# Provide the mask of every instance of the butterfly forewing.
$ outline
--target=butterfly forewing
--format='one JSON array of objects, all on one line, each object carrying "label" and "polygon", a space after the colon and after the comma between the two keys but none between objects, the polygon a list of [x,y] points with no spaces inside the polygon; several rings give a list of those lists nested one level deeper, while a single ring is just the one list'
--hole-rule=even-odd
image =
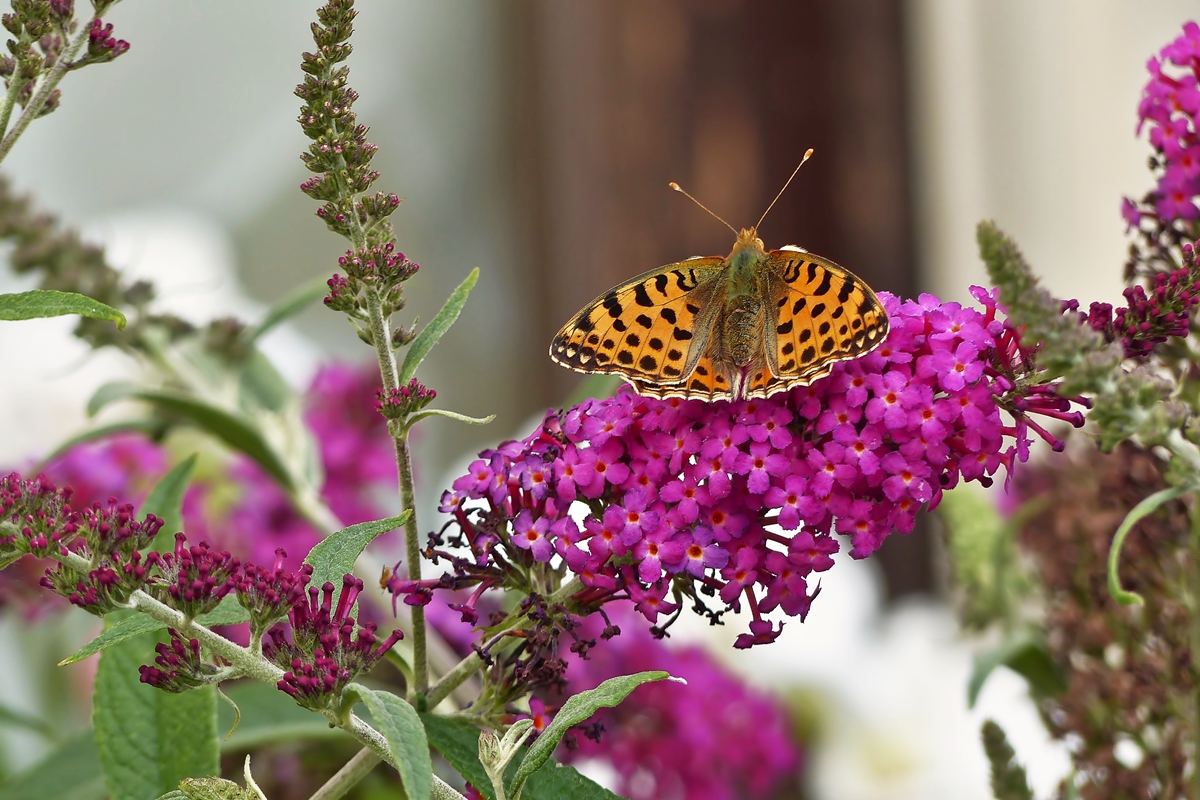
[{"label": "butterfly forewing", "polygon": [[593,301],[560,330],[551,343],[550,354],[553,360],[578,371],[616,373],[629,378],[641,393],[653,396],[673,396],[655,392],[652,387],[678,384],[686,379],[701,359],[711,337],[711,328],[724,299],[724,258],[710,257],[691,259],[652,270],[616,287]]},{"label": "butterfly forewing", "polygon": [[[770,370],[783,386],[804,385],[828,374],[834,363],[858,358],[875,349],[888,336],[887,314],[872,290],[862,280],[833,262],[809,253],[790,250],[773,250],[765,261],[772,300],[765,329],[765,354]],[[775,386],[770,386],[768,394],[779,389]]]}]

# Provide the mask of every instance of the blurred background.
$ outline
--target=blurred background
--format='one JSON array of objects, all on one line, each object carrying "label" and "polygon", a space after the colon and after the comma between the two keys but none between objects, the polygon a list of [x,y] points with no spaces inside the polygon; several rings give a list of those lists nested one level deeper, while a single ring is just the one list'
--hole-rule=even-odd
[{"label": "blurred background", "polygon": [[[490,0],[361,0],[349,81],[362,95],[356,109],[378,151],[379,188],[406,198],[394,218],[403,250],[423,268],[407,290],[408,314],[427,319],[474,266],[483,272],[466,312],[422,369],[450,409],[498,418],[487,428],[430,424],[421,434],[419,487],[429,502],[470,453],[527,429],[529,419],[568,397],[580,377],[553,365],[545,354],[551,336],[583,303],[625,277],[695,254],[725,254],[732,245],[730,232],[666,186],[675,180],[736,227],[754,223],[808,147],[817,151],[759,232],[769,248],[795,243],[842,263],[880,291],[966,300],[968,287],[985,279],[973,245],[975,222],[990,217],[1016,238],[1053,293],[1082,300],[1119,300],[1126,241],[1119,199],[1148,189],[1147,147],[1134,130],[1146,58],[1176,34],[1196,5],[1178,0],[1134,4],[1109,0]],[[7,172],[21,189],[108,248],[114,264],[156,280],[165,307],[199,321],[230,312],[251,320],[298,285],[333,272],[343,244],[312,216],[315,204],[297,190],[305,174],[294,88],[314,3],[277,0],[164,3],[128,0],[110,13],[118,35],[133,45],[127,57],[67,79],[61,111],[39,122],[8,159]],[[807,761],[814,798],[986,798],[986,767],[976,733],[982,716],[1000,716],[1040,788],[1062,777],[1066,759],[1049,747],[1019,678],[999,676],[971,713],[964,699],[971,652],[940,599],[937,539],[927,525],[909,537],[893,537],[871,563],[838,565],[808,623],[792,622],[778,645],[736,655],[707,631],[685,630],[763,688],[805,686],[823,698],[825,737]],[[95,386],[128,368],[111,356],[93,356],[67,336],[70,324],[53,319],[0,330],[7,354],[3,463],[26,463],[84,425],[83,404]],[[371,357],[344,319],[317,306],[271,337],[265,347],[294,385],[305,386],[321,363]],[[25,285],[5,274],[4,292]]]}]

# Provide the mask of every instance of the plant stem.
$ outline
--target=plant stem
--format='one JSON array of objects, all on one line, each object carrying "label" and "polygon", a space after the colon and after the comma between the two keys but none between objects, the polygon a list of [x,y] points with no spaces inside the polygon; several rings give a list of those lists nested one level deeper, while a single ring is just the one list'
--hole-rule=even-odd
[{"label": "plant stem", "polygon": [[1200,800],[1200,666],[1200,597],[1200,497],[1197,497],[1191,509],[1191,527],[1189,587],[1190,601],[1189,608],[1191,619],[1193,691],[1193,708],[1191,737],[1193,750],[1192,757],[1192,800]]},{"label": "plant stem", "polygon": [[[402,508],[414,510],[405,524],[405,538],[408,578],[415,581],[421,579],[421,555],[418,529],[415,517],[415,495],[410,453],[408,445],[407,431],[400,427],[394,440],[396,449],[400,481]],[[414,690],[419,695],[424,694],[429,687],[428,661],[424,610],[423,606],[412,606],[411,611],[413,634],[413,656]]]},{"label": "plant stem", "polygon": [[[406,429],[400,420],[389,422],[389,431],[393,439],[396,455],[401,504],[401,510],[411,510],[405,529],[406,560],[409,580],[421,580],[419,529],[416,517],[414,482]],[[369,328],[377,353],[384,391],[389,392],[398,387],[398,375],[395,355],[392,349],[390,325],[383,311],[381,300],[373,290],[368,293],[368,308]],[[414,683],[413,690],[420,696],[428,689],[429,683],[425,619],[423,607],[414,605],[411,609]]]},{"label": "plant stem", "polygon": [[309,800],[337,800],[343,796],[369,773],[381,760],[380,756],[370,747],[364,747],[333,776],[311,796]]},{"label": "plant stem", "polygon": [[[11,118],[12,111],[15,106],[17,97],[20,92],[22,85],[14,71],[9,83],[3,106],[0,110],[0,137],[7,131]],[[22,39],[21,45],[28,44]]]},{"label": "plant stem", "polygon": [[[50,95],[65,75],[66,71],[77,55],[82,44],[88,40],[93,20],[82,26],[76,39],[63,49],[55,63],[37,91],[26,105],[11,130],[5,133],[0,141],[0,162],[4,159],[28,126],[40,113]],[[7,109],[11,115],[11,105]]]},{"label": "plant stem", "polygon": [[[367,747],[379,760],[385,761],[394,767],[396,766],[386,739],[377,731],[356,715],[350,715],[350,726],[347,730]],[[467,800],[464,796],[459,793],[433,773],[432,778],[433,785],[430,796],[432,800]]]}]

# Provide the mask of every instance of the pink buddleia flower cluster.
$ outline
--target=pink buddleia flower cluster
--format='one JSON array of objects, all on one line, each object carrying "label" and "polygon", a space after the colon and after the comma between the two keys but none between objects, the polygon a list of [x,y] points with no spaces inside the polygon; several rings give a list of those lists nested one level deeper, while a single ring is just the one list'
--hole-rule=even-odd
[{"label": "pink buddleia flower cluster", "polygon": [[1148,126],[1150,142],[1156,151],[1155,167],[1157,186],[1140,203],[1127,198],[1122,203],[1122,214],[1131,229],[1139,228],[1145,218],[1163,224],[1177,220],[1192,221],[1200,218],[1200,209],[1194,200],[1200,192],[1200,142],[1196,120],[1200,107],[1200,89],[1196,83],[1200,72],[1200,27],[1194,21],[1184,24],[1183,33],[1148,61],[1147,66],[1151,76],[1144,88],[1138,111],[1139,131]]},{"label": "pink buddleia flower cluster", "polygon": [[[803,620],[819,590],[813,576],[830,568],[842,533],[856,559],[872,554],[892,531],[911,532],[918,510],[937,506],[943,491],[964,480],[989,484],[997,470],[1027,458],[1032,431],[1059,449],[1063,444],[1029,416],[1034,413],[1080,426],[1083,416],[1051,386],[1032,385],[1033,363],[1014,329],[998,316],[994,295],[973,288],[982,310],[923,296],[915,302],[880,293],[892,330],[883,345],[864,358],[835,365],[830,377],[766,400],[709,403],[644,398],[629,391],[550,414],[532,435],[485,452],[443,497],[442,510],[454,516],[461,536],[433,535],[426,555],[449,560],[453,570],[437,579],[415,582],[393,577],[389,588],[410,604],[428,604],[434,590],[520,586],[534,565],[563,563],[584,586],[573,600],[584,607],[627,598],[652,623],[680,611],[685,596],[704,609],[703,594],[736,611],[744,600],[753,618],[734,646],[743,648],[773,640],[781,630],[763,617],[776,609]],[[460,610],[467,619],[482,588]]]},{"label": "pink buddleia flower cluster", "polygon": [[[616,708],[603,710],[588,721],[601,724],[603,732],[596,738],[576,736],[577,747],[567,759],[599,758],[611,763],[619,777],[618,793],[633,800],[673,798],[680,800],[731,800],[738,797],[767,797],[799,769],[800,751],[790,735],[788,719],[776,701],[747,687],[698,646],[676,648],[656,640],[636,619],[636,612],[627,607],[608,610],[613,622],[620,623],[621,634],[591,652],[586,660],[574,655],[568,656],[567,695],[590,690],[611,677],[650,670],[663,670],[687,681],[687,685],[666,681],[643,684]],[[600,635],[597,614],[584,623],[583,634]]]},{"label": "pink buddleia flower cluster", "polygon": [[[1140,358],[1150,354],[1155,344],[1162,343],[1173,337],[1183,338],[1188,336],[1191,311],[1200,301],[1200,269],[1197,265],[1194,244],[1186,243],[1181,246],[1182,267],[1168,271],[1155,272],[1152,277],[1148,276],[1150,289],[1137,284],[1125,288],[1124,295],[1130,306],[1114,310],[1109,303],[1092,302],[1088,314],[1079,313],[1081,322],[1104,334],[1107,341],[1122,340],[1127,358]],[[1078,301],[1066,301],[1063,311],[1078,311]]]}]

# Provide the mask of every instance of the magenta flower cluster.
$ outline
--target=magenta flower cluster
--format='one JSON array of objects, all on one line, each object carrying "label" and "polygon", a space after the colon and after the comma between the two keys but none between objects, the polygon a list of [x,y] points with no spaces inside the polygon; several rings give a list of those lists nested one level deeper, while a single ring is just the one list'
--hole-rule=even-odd
[{"label": "magenta flower cluster", "polygon": [[338,700],[341,692],[357,675],[373,666],[403,635],[399,628],[379,642],[375,623],[359,624],[351,613],[365,584],[348,573],[344,578],[336,609],[332,602],[335,585],[327,581],[319,592],[317,587],[308,587],[308,597],[293,604],[288,613],[290,635],[283,625],[272,627],[263,643],[263,654],[287,671],[278,684],[278,688],[291,696],[302,706],[319,710]]},{"label": "magenta flower cluster", "polygon": [[1183,28],[1183,33],[1148,61],[1147,66],[1151,76],[1144,88],[1138,111],[1139,131],[1148,124],[1150,141],[1159,155],[1157,188],[1140,204],[1127,198],[1123,201],[1122,213],[1131,228],[1138,228],[1145,217],[1152,217],[1162,224],[1177,220],[1191,221],[1200,218],[1200,209],[1194,200],[1200,192],[1200,144],[1196,120],[1200,107],[1200,89],[1197,84],[1197,76],[1200,72],[1200,26],[1189,21]]},{"label": "magenta flower cluster", "polygon": [[[635,619],[636,613],[626,607],[609,612],[614,623],[620,623],[622,633],[589,653],[589,659],[568,655],[567,694],[573,694],[592,689],[611,677],[650,670],[662,670],[687,681],[687,686],[667,681],[644,684],[616,708],[603,710],[589,721],[604,726],[600,738],[576,737],[577,749],[567,758],[602,758],[611,763],[619,777],[618,793],[633,800],[676,798],[683,800],[732,800],[739,797],[766,797],[799,768],[800,754],[790,735],[788,718],[775,701],[747,687],[699,647],[673,648],[657,640]],[[600,635],[598,614],[584,623],[582,635]]]},{"label": "magenta flower cluster", "polygon": [[[1186,266],[1169,272],[1159,272],[1153,275],[1149,291],[1139,284],[1128,287],[1123,291],[1129,306],[1114,310],[1110,304],[1093,302],[1087,314],[1080,313],[1080,320],[1103,334],[1110,341],[1120,338],[1128,358],[1148,356],[1155,344],[1164,342],[1173,337],[1184,337],[1188,335],[1191,310],[1200,302],[1200,282],[1193,279],[1192,270]],[[1185,264],[1194,263],[1194,248],[1192,244],[1182,245]],[[1064,311],[1078,310],[1078,301],[1067,301]]]},{"label": "magenta flower cluster", "polygon": [[427,604],[433,590],[508,585],[517,565],[561,560],[586,588],[574,599],[586,606],[627,597],[650,622],[679,609],[680,594],[716,594],[729,609],[746,602],[753,618],[736,647],[772,641],[780,632],[761,616],[773,610],[804,618],[817,591],[812,575],[829,569],[839,548],[834,532],[850,537],[850,554],[859,559],[875,551],[892,531],[911,532],[918,510],[936,506],[943,491],[963,480],[990,483],[995,472],[1027,457],[1031,431],[1060,448],[1062,444],[1029,416],[1034,413],[1080,426],[1083,416],[1051,386],[1029,386],[1030,359],[1013,328],[998,317],[995,296],[975,288],[982,310],[923,296],[907,303],[881,293],[892,329],[883,345],[863,359],[836,365],[830,377],[775,398],[731,403],[648,399],[628,391],[548,416],[534,434],[484,453],[443,497],[442,510],[455,515],[469,557],[431,544],[430,555],[450,559],[454,571],[436,580],[413,582],[393,578],[390,588],[411,604]]}]

